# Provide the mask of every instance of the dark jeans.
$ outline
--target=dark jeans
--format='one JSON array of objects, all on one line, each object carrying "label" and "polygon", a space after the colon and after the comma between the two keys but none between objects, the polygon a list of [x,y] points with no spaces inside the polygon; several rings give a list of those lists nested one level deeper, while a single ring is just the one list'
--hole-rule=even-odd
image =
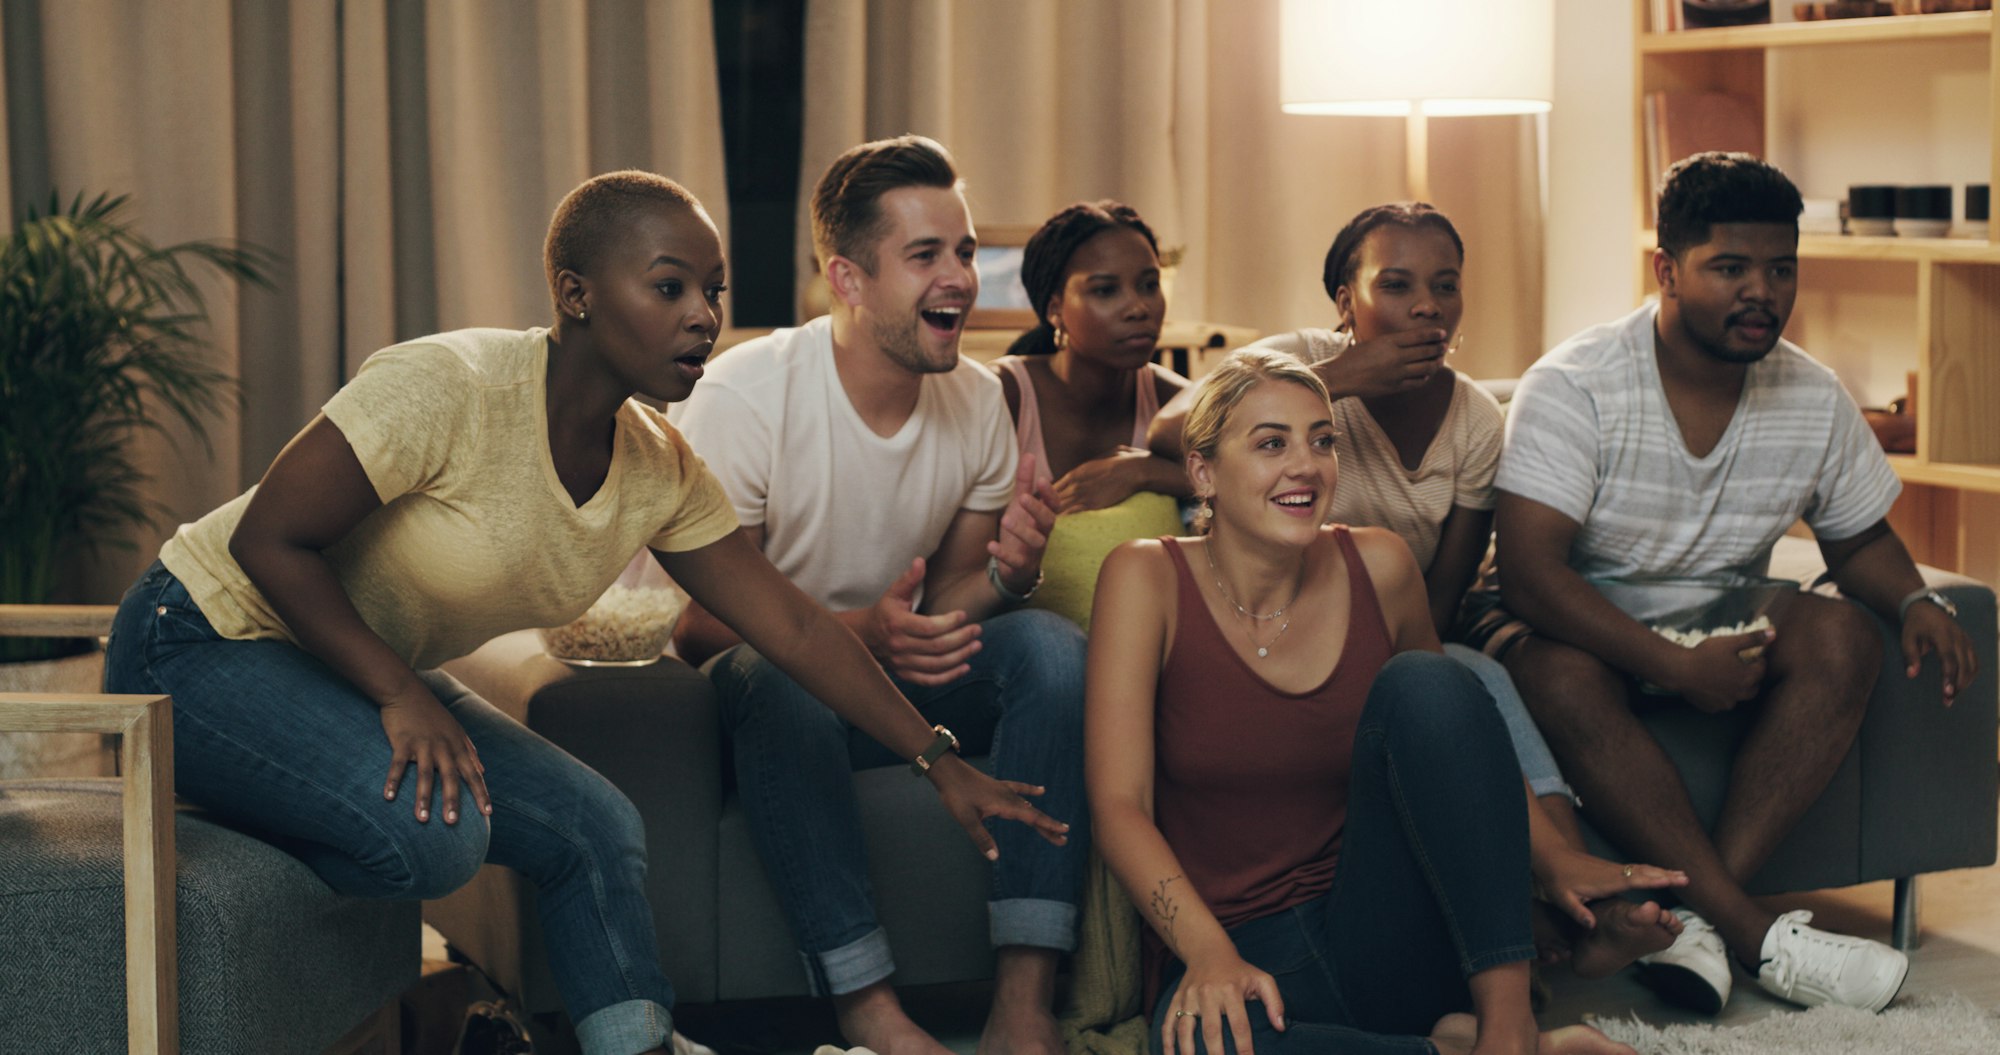
[{"label": "dark jeans", "polygon": [[[1228,930],[1240,956],[1275,977],[1283,1000],[1288,1029],[1276,1032],[1261,1004],[1249,1004],[1253,1043],[1259,1055],[1433,1051],[1426,1037],[1439,1017],[1471,1008],[1468,977],[1485,969],[1533,958],[1526,794],[1506,729],[1482,684],[1468,669],[1444,656],[1415,652],[1399,655],[1384,667],[1371,689],[1358,729],[1343,845],[1333,888],[1314,901],[1244,923]],[[1177,962],[1165,974],[1153,1017],[1153,1052],[1186,968]],[[1225,1026],[1225,1049],[1233,1055],[1236,1047]],[[1194,1055],[1207,1055],[1198,1033]]]},{"label": "dark jeans", "polygon": [[[844,995],[886,978],[894,971],[887,936],[876,920],[851,773],[857,769],[909,763],[856,730],[748,645],[738,645],[707,664],[733,751],[742,804],[762,859],[797,939],[810,984],[816,995]],[[913,705],[935,721],[975,703],[998,707],[990,754],[996,776],[1046,787],[1036,807],[1071,826],[1067,846],[1051,846],[1025,824],[990,822],[1001,856],[993,869],[990,934],[993,945],[1071,950],[1075,945],[1077,900],[1088,847],[1088,815],[1082,783],[1082,718],[1085,641],[1077,625],[1049,611],[1019,609],[982,622],[981,650],[968,659],[972,671],[945,686],[927,687],[894,680]]]},{"label": "dark jeans", "polygon": [[661,969],[652,913],[643,891],[646,851],[637,810],[609,781],[436,670],[418,674],[471,738],[485,767],[494,813],[487,819],[462,788],[458,823],[442,822],[441,789],[433,789],[430,822],[413,817],[414,777],[408,773],[395,802],[382,797],[391,752],[377,706],[323,662],[286,641],[228,640],[216,633],[181,583],[157,561],[127,593],[118,611],[105,661],[107,691],[172,694],[176,793],[297,856],[338,893],[356,897],[415,900],[440,897],[469,881],[484,862],[514,868],[534,883],[553,973],[586,1055],[627,1055],[666,1043],[671,1026],[672,989]]}]

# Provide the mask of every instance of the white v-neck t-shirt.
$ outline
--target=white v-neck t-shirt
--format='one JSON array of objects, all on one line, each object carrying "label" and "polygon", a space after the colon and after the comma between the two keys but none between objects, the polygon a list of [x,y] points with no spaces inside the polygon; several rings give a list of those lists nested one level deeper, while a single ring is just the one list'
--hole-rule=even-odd
[{"label": "white v-neck t-shirt", "polygon": [[878,436],[862,419],[845,392],[834,364],[830,318],[823,317],[745,343],[714,359],[690,398],[673,409],[672,419],[722,483],[742,524],[763,527],[765,556],[808,595],[835,611],[868,607],[908,568],[913,558],[933,556],[958,511],[998,512],[1011,502],[1018,453],[999,378],[962,355],[955,370],[924,376],[915,410],[894,436]]},{"label": "white v-neck t-shirt", "polygon": [[1851,539],[1887,515],[1902,487],[1880,446],[1835,373],[1786,340],[1749,369],[1733,418],[1714,449],[1698,459],[1689,452],[1661,385],[1654,348],[1657,305],[1649,304],[1621,319],[1586,330],[1547,353],[1524,375],[1510,405],[1497,488],[1547,505],[1581,525],[1570,552],[1570,566],[1587,577],[1723,577],[1765,575],[1775,541],[1802,518],[1820,539]]}]

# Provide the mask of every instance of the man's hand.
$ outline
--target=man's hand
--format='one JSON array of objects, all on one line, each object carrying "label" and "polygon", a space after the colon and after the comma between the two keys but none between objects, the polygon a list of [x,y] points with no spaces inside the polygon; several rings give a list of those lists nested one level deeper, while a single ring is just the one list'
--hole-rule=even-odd
[{"label": "man's hand", "polygon": [[1710,713],[1728,711],[1738,704],[1754,698],[1761,692],[1767,672],[1763,651],[1775,637],[1774,629],[1742,634],[1711,637],[1694,647],[1685,649],[1677,659],[1671,680],[1662,682],[1663,687],[1680,694],[1698,709]]},{"label": "man's hand", "polygon": [[1053,484],[1052,492],[1056,500],[1055,507],[1064,513],[1113,507],[1143,489],[1153,457],[1150,451],[1122,445],[1114,454],[1081,463]]},{"label": "man's hand", "polygon": [[916,684],[930,686],[946,684],[969,672],[968,658],[979,650],[980,626],[960,610],[928,616],[915,611],[915,596],[925,577],[925,560],[916,558],[910,567],[868,610],[862,637],[872,654],[896,676]]},{"label": "man's hand", "polygon": [[1384,335],[1352,344],[1324,366],[1323,378],[1337,399],[1344,396],[1374,397],[1412,390],[1424,384],[1443,365],[1449,336],[1444,329],[1414,329]]},{"label": "man's hand", "polygon": [[1906,666],[1906,678],[1916,678],[1925,655],[1936,654],[1942,666],[1944,703],[1949,706],[1954,702],[1957,694],[1970,684],[1977,673],[1977,659],[1968,635],[1943,608],[1924,600],[1909,605],[1901,630],[1901,647]]},{"label": "man's hand", "polygon": [[1025,595],[1035,587],[1039,579],[1041,559],[1060,504],[1050,485],[1035,485],[1035,457],[1025,453],[1020,457],[1012,500],[1002,516],[997,539],[987,542],[987,552],[998,561],[1001,581],[1016,595]]}]

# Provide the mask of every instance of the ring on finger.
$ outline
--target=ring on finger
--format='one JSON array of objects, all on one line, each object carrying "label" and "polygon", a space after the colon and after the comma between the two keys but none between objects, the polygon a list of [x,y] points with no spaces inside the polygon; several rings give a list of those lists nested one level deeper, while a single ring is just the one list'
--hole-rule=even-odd
[{"label": "ring on finger", "polygon": [[1628,863],[1623,866],[1622,871],[1624,878],[1630,879],[1634,874],[1634,866]]},{"label": "ring on finger", "polygon": [[1174,1013],[1174,1017],[1178,1019],[1186,1017],[1192,1017],[1199,1018],[1200,1013],[1184,1009],[1177,1009]]}]

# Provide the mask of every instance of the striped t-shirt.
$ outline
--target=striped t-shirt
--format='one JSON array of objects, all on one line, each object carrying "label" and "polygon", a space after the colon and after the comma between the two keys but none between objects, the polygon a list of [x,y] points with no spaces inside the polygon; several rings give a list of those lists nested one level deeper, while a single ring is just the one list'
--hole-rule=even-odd
[{"label": "striped t-shirt", "polygon": [[[1501,442],[1503,415],[1497,400],[1476,382],[1459,371],[1448,411],[1415,470],[1406,467],[1392,441],[1358,396],[1339,399],[1333,404],[1339,471],[1330,516],[1333,522],[1390,529],[1406,542],[1421,569],[1428,570],[1436,554],[1444,521],[1455,506],[1482,511],[1494,508],[1493,486]],[[1337,357],[1348,346],[1348,335],[1331,329],[1303,329],[1262,339],[1249,347],[1284,352],[1312,365]]]},{"label": "striped t-shirt", "polygon": [[1850,539],[1885,517],[1902,486],[1855,404],[1832,371],[1786,340],[1750,368],[1734,416],[1715,448],[1702,458],[1691,456],[1665,398],[1654,353],[1656,306],[1650,303],[1622,319],[1586,330],[1550,351],[1525,374],[1511,402],[1496,488],[1549,506],[1582,525],[1571,547],[1569,565],[1587,577],[1661,576],[1707,578],[1765,574],[1774,543],[1801,517],[1822,540]]}]

